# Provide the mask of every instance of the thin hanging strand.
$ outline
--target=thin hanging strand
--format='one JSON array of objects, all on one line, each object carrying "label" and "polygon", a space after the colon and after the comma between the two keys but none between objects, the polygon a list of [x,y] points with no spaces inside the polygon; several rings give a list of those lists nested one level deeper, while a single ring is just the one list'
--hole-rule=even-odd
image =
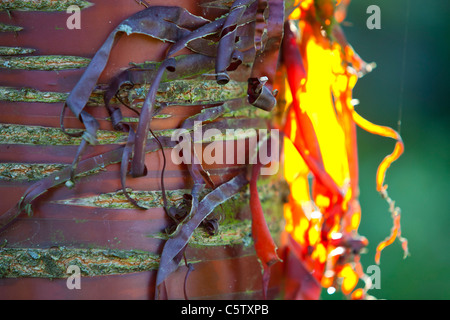
[{"label": "thin hanging strand", "polygon": [[402,117],[403,109],[404,91],[406,67],[407,46],[408,40],[408,34],[410,14],[410,0],[407,0],[406,11],[406,18],[404,34],[403,43],[402,65],[400,91],[399,106],[398,114],[397,131],[400,135],[401,133]]}]

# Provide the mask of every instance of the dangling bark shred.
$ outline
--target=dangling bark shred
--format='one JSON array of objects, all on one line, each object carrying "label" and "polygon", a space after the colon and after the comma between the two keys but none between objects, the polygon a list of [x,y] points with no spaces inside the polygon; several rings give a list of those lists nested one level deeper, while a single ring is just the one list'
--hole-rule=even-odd
[{"label": "dangling bark shred", "polygon": [[387,170],[393,162],[397,160],[401,156],[404,151],[404,144],[400,135],[394,130],[388,127],[374,124],[360,116],[356,111],[352,110],[353,119],[359,127],[371,133],[396,140],[396,143],[393,152],[384,158],[378,167],[376,177],[376,187],[381,196],[387,201],[393,220],[393,226],[390,235],[384,240],[377,245],[376,252],[375,261],[378,265],[380,263],[381,251],[386,247],[393,243],[396,238],[400,240],[405,257],[409,255],[408,244],[407,239],[401,236],[401,226],[400,222],[401,212],[400,208],[396,207],[394,201],[389,196],[387,190],[387,185],[384,183]]},{"label": "dangling bark shred", "polygon": [[159,68],[154,80],[146,97],[142,108],[136,133],[134,148],[134,153],[132,163],[131,173],[133,177],[145,176],[147,170],[144,163],[145,159],[145,147],[148,136],[154,106],[154,102],[156,98],[156,94],[162,75],[165,70],[175,70],[175,59],[168,59],[163,62]]},{"label": "dangling bark shred", "polygon": [[[230,78],[226,71],[230,67],[232,60],[234,50],[235,52],[236,35],[236,31],[238,24],[244,13],[251,4],[255,2],[255,0],[235,0],[223,25],[220,36],[219,44],[217,49],[218,51],[216,61],[216,79],[219,84],[225,84],[229,82]],[[234,69],[243,61],[237,61],[240,60],[236,54],[232,70]]]},{"label": "dangling bark shred", "polygon": [[269,1],[259,1],[257,18],[256,23],[256,33],[260,34],[260,38],[254,42],[257,49],[251,74],[248,80],[248,91],[249,103],[260,109],[271,112],[276,104],[275,94],[272,91],[278,64],[268,63],[266,61],[278,61],[281,44],[281,40],[283,37],[284,15],[284,1],[280,0],[271,0]]},{"label": "dangling bark shred", "polygon": [[186,272],[183,289],[184,296],[185,300],[190,300],[188,299],[187,288],[187,281],[189,276],[191,272],[195,270],[194,266],[190,263],[187,262],[187,260],[185,252],[184,253],[184,258],[185,266],[186,266],[188,270]]},{"label": "dangling bark shred", "polygon": [[183,226],[177,234],[173,237],[168,239],[165,244],[161,255],[160,264],[157,275],[156,282],[156,289],[155,296],[158,297],[158,289],[159,287],[169,275],[177,269],[183,255],[183,251],[188,243],[194,231],[207,216],[218,206],[240,191],[248,182],[243,172],[230,180],[218,186],[208,194],[199,202],[196,214],[188,221]]},{"label": "dangling bark shred", "polygon": [[280,260],[277,254],[277,249],[271,235],[265,219],[257,188],[257,181],[261,171],[262,164],[258,162],[252,166],[252,171],[250,183],[250,207],[252,215],[252,235],[254,242],[254,246],[258,257],[262,265],[263,271],[262,281],[263,287],[263,298],[267,299],[267,293],[270,277],[271,266]]}]

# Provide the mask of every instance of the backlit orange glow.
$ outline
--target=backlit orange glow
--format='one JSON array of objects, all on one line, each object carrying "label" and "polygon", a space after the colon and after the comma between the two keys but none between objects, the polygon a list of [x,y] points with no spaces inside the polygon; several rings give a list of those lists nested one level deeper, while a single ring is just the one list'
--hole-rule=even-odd
[{"label": "backlit orange glow", "polygon": [[361,76],[373,69],[374,65],[364,62],[347,42],[339,25],[344,20],[346,8],[350,1],[302,0],[289,17],[283,48],[283,56],[287,77],[278,82],[288,84],[279,91],[284,93],[283,99],[287,103],[284,127],[285,134],[284,147],[284,176],[290,188],[289,202],[285,205],[284,212],[286,223],[285,230],[298,245],[295,250],[307,270],[324,288],[338,288],[352,299],[364,299],[368,288],[357,288],[359,281],[364,282],[364,273],[359,261],[360,250],[368,244],[367,240],[357,233],[361,218],[361,208],[359,202],[358,159],[357,152],[356,125],[373,134],[395,139],[395,150],[380,163],[376,177],[376,189],[389,203],[394,222],[390,237],[378,245],[375,260],[379,264],[381,251],[397,238],[402,242],[403,249],[407,252],[407,241],[400,236],[400,211],[389,197],[384,182],[387,169],[404,151],[402,139],[396,131],[390,128],[373,124],[359,115],[352,104],[352,90]]}]

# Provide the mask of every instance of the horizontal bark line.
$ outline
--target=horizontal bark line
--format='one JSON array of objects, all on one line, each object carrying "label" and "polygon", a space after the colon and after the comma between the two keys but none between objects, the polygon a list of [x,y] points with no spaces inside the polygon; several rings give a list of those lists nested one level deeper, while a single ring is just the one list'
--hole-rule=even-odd
[{"label": "horizontal bark line", "polygon": [[[32,48],[16,47],[14,47],[0,46],[0,56],[4,56],[19,55],[28,54],[32,53],[37,50]],[[0,64],[1,62],[2,61],[8,61],[6,60],[0,60]]]},{"label": "horizontal bark line", "polygon": [[[159,266],[160,256],[156,253],[135,249],[89,248],[72,248],[59,246],[55,246],[48,248],[4,248],[0,250],[0,255],[2,258],[0,262],[0,279],[16,278],[17,279],[34,278],[57,279],[68,279],[74,272],[68,272],[69,266],[77,266],[80,270],[80,277],[90,277],[116,275],[123,275],[140,272],[153,271],[158,270]],[[201,260],[197,258],[188,258],[187,262],[191,264],[205,264],[211,261],[230,260],[223,257],[224,253],[227,249],[223,246],[216,246],[216,248],[206,248],[200,249],[206,256],[202,256]],[[253,250],[247,246],[241,246],[238,256],[232,259],[244,259],[254,257]],[[195,247],[190,250],[192,254],[199,250]],[[184,266],[184,261],[181,261],[180,266]],[[206,249],[208,253],[202,251]]]},{"label": "horizontal bark line", "polygon": [[0,163],[0,180],[13,181],[23,181],[21,180],[34,181],[39,180],[55,172],[59,171],[68,166],[67,164],[50,164],[28,163]]},{"label": "horizontal bark line", "polygon": [[[60,128],[50,127],[31,126],[12,124],[0,124],[0,132],[2,133],[0,137],[0,144],[20,144],[43,145],[79,145],[81,141],[81,138],[71,137],[65,134]],[[99,131],[98,136],[99,144],[110,144],[125,143],[127,138],[126,134],[122,132],[110,131]],[[75,132],[78,130],[67,129],[68,132]]]},{"label": "horizontal bark line", "polygon": [[[18,144],[33,145],[60,146],[79,145],[82,139],[81,137],[71,137],[65,134],[60,128],[52,127],[32,126],[13,124],[0,124],[0,145],[9,145]],[[249,138],[258,135],[256,128],[264,128],[264,123],[263,119],[255,118],[231,118],[226,118],[220,119],[213,123],[203,123],[200,128],[186,130],[186,132],[192,132],[197,129],[201,134],[200,140],[193,140],[194,143],[206,143],[214,141],[229,141]],[[98,130],[97,135],[98,145],[121,144],[125,144],[128,138],[128,133],[119,131]],[[152,131],[156,137],[165,137],[170,138],[174,141],[178,141],[177,129],[164,129]],[[213,137],[207,137],[203,136],[203,129],[217,129],[220,134]],[[67,129],[65,130],[72,133],[80,131],[76,129]],[[233,129],[242,129],[242,132],[236,130],[231,133],[226,131]],[[148,136],[151,140],[154,136],[149,132]]]},{"label": "horizontal bark line", "polygon": [[66,12],[67,8],[72,5],[76,5],[81,9],[85,9],[95,4],[84,0],[2,0],[2,3],[0,3],[0,11],[42,11],[49,12],[62,11]]},{"label": "horizontal bark line", "polygon": [[[160,84],[156,97],[156,103],[159,104],[165,103],[185,105],[217,103],[239,98],[246,97],[247,83],[245,82],[230,81],[227,85],[220,86],[215,80],[199,80],[174,80],[170,82]],[[66,92],[42,91],[32,88],[10,87],[0,86],[0,101],[23,102],[37,102],[54,103],[65,102],[70,93]],[[123,90],[119,91],[119,95],[129,103],[138,107],[142,106],[143,101],[147,95],[150,85],[137,85],[130,90],[125,91]],[[98,89],[91,94],[87,106],[104,106],[104,100],[103,98],[104,90]],[[115,104],[119,103],[118,99],[113,98],[111,103]],[[0,56],[0,67],[2,65]]]},{"label": "horizontal bark line", "polygon": [[[122,190],[118,190],[120,191],[104,193],[93,196],[81,197],[50,201],[51,203],[76,206],[121,209],[131,209],[135,208],[126,198]],[[139,203],[147,207],[152,208],[163,207],[164,204],[161,190],[133,190],[129,187],[128,191],[129,195]],[[179,189],[175,190],[166,190],[167,201],[172,205],[178,206],[183,205],[183,198],[185,194],[190,194],[191,190],[189,189]],[[279,184],[278,190],[273,190],[266,185],[260,184],[258,188],[262,194],[261,200],[269,202],[272,196],[281,193],[282,188]],[[250,197],[247,191],[246,191],[233,197],[234,200],[238,199],[239,201],[244,202]],[[217,170],[208,171],[211,175],[225,173],[228,169],[223,169],[219,171]],[[213,190],[210,189],[206,189],[199,195],[202,198]]]},{"label": "horizontal bark line", "polygon": [[[55,163],[51,164],[47,163],[28,163],[6,162],[4,163],[0,163],[0,188],[5,187],[21,187],[26,188],[31,183],[47,177],[57,172],[70,167],[71,163]],[[119,172],[119,168],[110,166],[107,173],[105,168],[99,168],[77,175],[78,178],[86,177],[101,172],[104,179],[108,180],[112,180],[116,179]],[[211,168],[207,170],[212,176],[216,175],[219,176],[236,172],[244,169],[246,164],[237,164],[239,165],[216,168]],[[166,170],[165,175],[166,178],[178,178],[184,176],[188,173],[187,169],[185,170]],[[148,179],[160,179],[160,170],[149,170],[147,176]],[[160,151],[155,149],[154,152]]]},{"label": "horizontal bark line", "polygon": [[[70,199],[51,201],[52,202],[58,204],[78,206],[83,206],[104,208],[131,209],[135,208],[126,198],[122,190],[121,191],[99,194],[94,196],[86,197],[68,198]],[[149,208],[162,207],[164,206],[163,200],[162,191],[131,190],[131,189],[127,187],[128,195],[139,203]],[[190,193],[190,189],[180,189],[178,190],[166,190],[167,201],[172,205],[179,206],[183,201],[183,196]],[[209,190],[205,190],[203,196],[211,191]]]},{"label": "horizontal bark line", "polygon": [[79,249],[60,247],[45,248],[47,249],[29,248],[4,248],[0,250],[1,261],[0,264],[0,277],[12,278],[29,277],[52,278],[66,278],[70,276],[67,272],[68,267],[71,265],[79,266],[82,276],[92,276],[127,273],[152,270],[156,270],[159,265],[159,256],[152,253],[133,250],[101,249]]},{"label": "horizontal bark line", "polygon": [[[53,71],[58,71],[70,69],[75,69],[87,67],[92,59],[83,57],[60,55],[37,55],[35,56],[16,56],[0,57],[0,68],[4,69],[21,70],[30,70]],[[28,49],[28,52],[23,53],[30,53],[30,51],[35,49]],[[13,55],[18,53],[12,53]]]},{"label": "horizontal bark line", "polygon": [[31,88],[20,88],[0,86],[0,101],[23,102],[38,102],[51,103],[64,102],[70,93],[56,92],[41,91]]},{"label": "horizontal bark line", "polygon": [[13,25],[3,24],[5,23],[0,23],[0,32],[18,32],[23,30],[23,27]]}]

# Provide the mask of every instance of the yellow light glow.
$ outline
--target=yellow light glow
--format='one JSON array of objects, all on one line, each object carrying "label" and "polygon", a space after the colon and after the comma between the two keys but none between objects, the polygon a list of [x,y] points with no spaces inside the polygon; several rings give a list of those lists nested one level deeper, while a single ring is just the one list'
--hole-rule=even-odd
[{"label": "yellow light glow", "polygon": [[363,289],[359,288],[357,289],[352,293],[351,298],[353,300],[360,300],[364,297],[364,293]]},{"label": "yellow light glow", "polygon": [[321,280],[321,283],[322,287],[327,288],[331,287],[333,284],[334,278],[332,277],[328,277],[324,276]]},{"label": "yellow light glow", "polygon": [[293,214],[291,210],[291,206],[289,203],[285,203],[287,204],[284,204],[283,210],[285,222],[285,229],[288,233],[292,233],[294,229],[293,216]]},{"label": "yellow light glow", "polygon": [[326,260],[327,256],[327,252],[323,244],[322,243],[318,243],[316,247],[311,256],[313,259],[317,260],[321,263],[324,263]]},{"label": "yellow light glow", "polygon": [[320,232],[317,228],[313,227],[308,230],[308,236],[309,244],[312,246],[316,245],[316,244],[319,240],[320,236]]},{"label": "yellow light glow", "polygon": [[305,216],[300,219],[300,220],[299,224],[296,226],[294,226],[294,236],[293,234],[294,239],[300,243],[302,245],[304,245],[306,241],[304,236],[309,226],[309,223]]},{"label": "yellow light glow", "polygon": [[284,140],[284,155],[285,159],[284,164],[284,177],[288,184],[292,184],[299,176],[305,176],[308,174],[309,170],[300,154],[298,152],[292,142],[289,138],[285,137]]},{"label": "yellow light glow", "polygon": [[361,212],[359,211],[354,213],[353,214],[351,218],[351,229],[353,230],[357,230],[359,226],[361,218]]},{"label": "yellow light glow", "polygon": [[339,273],[338,276],[343,278],[343,281],[341,287],[343,293],[347,295],[351,293],[356,286],[358,282],[359,279],[356,273],[353,269],[349,264],[346,264],[343,268]]},{"label": "yellow light glow", "polygon": [[335,76],[333,72],[334,65],[341,62],[337,53],[329,48],[325,48],[312,38],[308,42],[306,48],[306,53],[308,64],[308,69],[307,78],[304,91],[297,93],[301,102],[301,109],[307,113],[312,122],[319,144],[324,165],[327,172],[341,188],[349,177],[348,160],[345,145],[345,137],[344,132],[336,116],[331,94],[331,87],[335,80]]}]

